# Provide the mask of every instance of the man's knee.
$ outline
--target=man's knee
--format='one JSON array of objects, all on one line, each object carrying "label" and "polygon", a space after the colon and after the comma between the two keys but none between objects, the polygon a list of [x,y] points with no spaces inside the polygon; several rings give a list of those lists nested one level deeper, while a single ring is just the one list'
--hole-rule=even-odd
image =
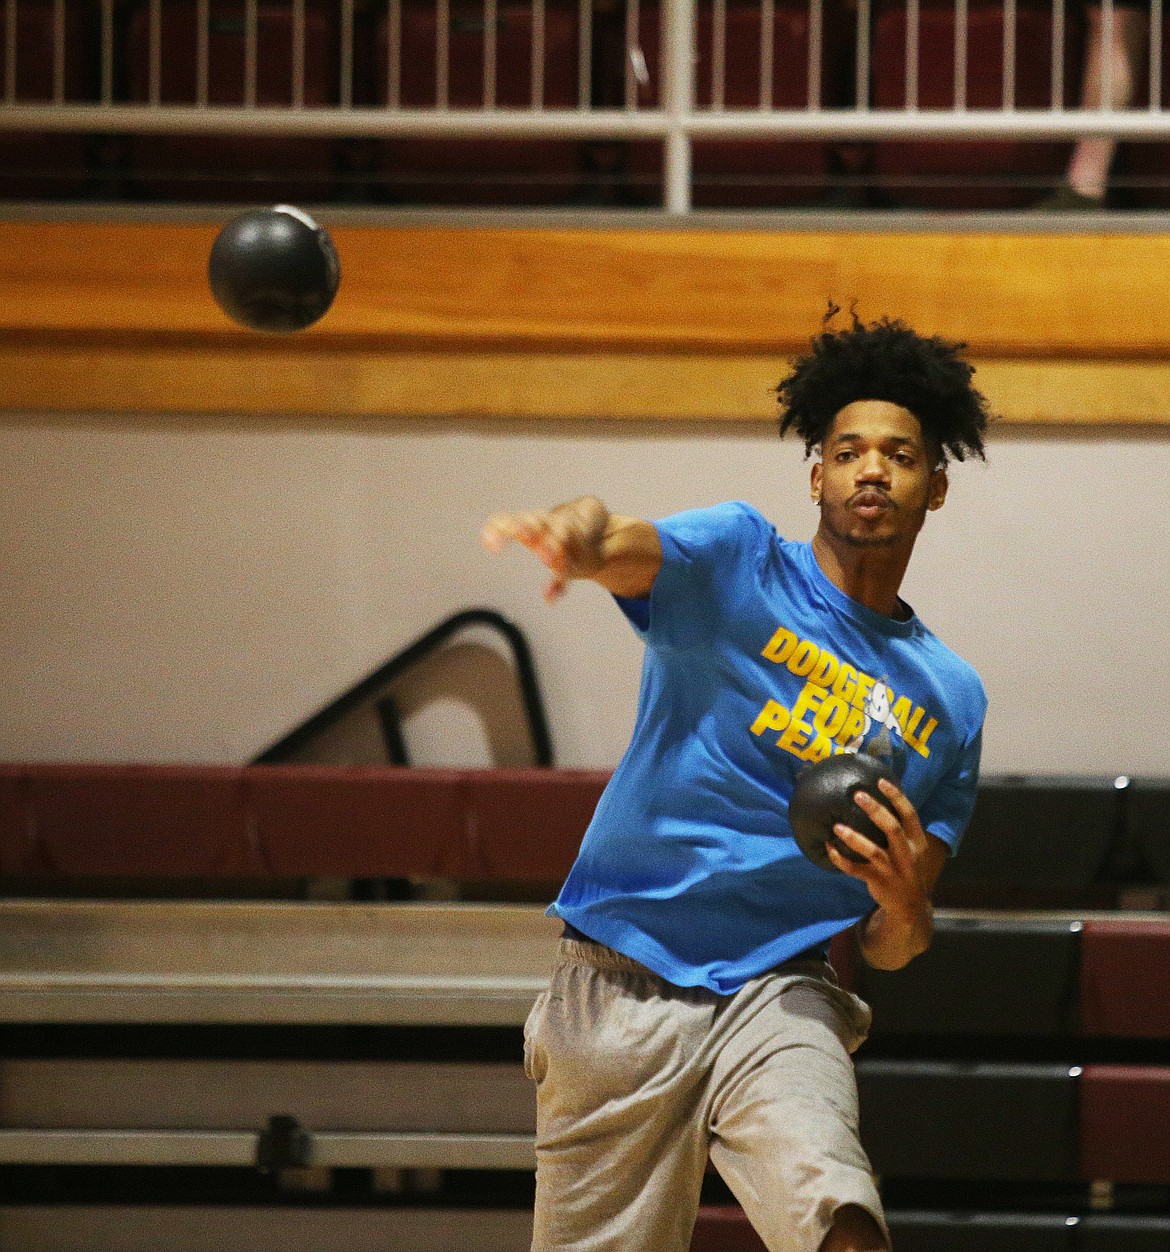
[{"label": "man's knee", "polygon": [[858,1205],[848,1203],[835,1212],[833,1224],[821,1245],[820,1252],[887,1252],[888,1243],[878,1223],[870,1213]]}]

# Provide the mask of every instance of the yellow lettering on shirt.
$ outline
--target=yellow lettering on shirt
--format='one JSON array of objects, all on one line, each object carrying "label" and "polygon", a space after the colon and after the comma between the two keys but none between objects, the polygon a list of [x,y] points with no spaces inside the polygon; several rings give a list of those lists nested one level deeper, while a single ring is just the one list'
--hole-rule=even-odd
[{"label": "yellow lettering on shirt", "polygon": [[858,672],[853,666],[842,663],[833,685],[833,694],[847,701],[852,703],[858,676]]},{"label": "yellow lettering on shirt", "polygon": [[794,675],[805,676],[812,670],[820,654],[819,646],[811,641],[805,640],[799,643],[787,661],[787,667]]},{"label": "yellow lettering on shirt", "polygon": [[827,695],[821,702],[813,718],[814,729],[824,736],[831,738],[836,735],[843,725],[850,712],[850,706],[844,699],[835,695]]},{"label": "yellow lettering on shirt", "polygon": [[822,648],[820,659],[808,677],[808,681],[819,687],[828,688],[833,682],[841,665],[838,658]]},{"label": "yellow lettering on shirt", "polygon": [[790,719],[790,712],[776,701],[769,699],[763,707],[751,727],[751,732],[759,737],[767,729],[782,730],[788,726]]},{"label": "yellow lettering on shirt", "polygon": [[905,736],[907,744],[924,757],[929,757],[929,750],[926,745],[929,738],[938,724],[937,719],[931,717],[919,736],[908,734]]},{"label": "yellow lettering on shirt", "polygon": [[761,653],[765,658],[776,663],[784,663],[792,651],[798,641],[797,636],[787,628],[779,627]]},{"label": "yellow lettering on shirt", "polygon": [[839,751],[853,749],[872,722],[899,726],[906,744],[924,757],[930,756],[928,742],[939,723],[921,706],[915,706],[909,696],[897,696],[885,680],[876,678],[843,661],[827,649],[781,626],[777,628],[760,653],[769,662],[784,665],[793,675],[807,679],[791,708],[768,698],[751,725],[753,735],[760,736],[769,731],[778,732],[777,746],[805,761],[817,761]]},{"label": "yellow lettering on shirt", "polygon": [[802,750],[806,745],[813,732],[811,727],[803,722],[793,719],[780,737],[777,742],[780,748],[803,758]]}]

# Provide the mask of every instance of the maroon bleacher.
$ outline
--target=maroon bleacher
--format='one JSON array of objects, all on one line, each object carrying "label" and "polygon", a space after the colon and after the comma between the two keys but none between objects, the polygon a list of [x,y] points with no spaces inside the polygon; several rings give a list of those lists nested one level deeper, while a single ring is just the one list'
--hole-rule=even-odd
[{"label": "maroon bleacher", "polygon": [[35,858],[35,848],[33,844],[29,810],[27,772],[16,766],[0,764],[0,873],[15,873],[29,869]]},{"label": "maroon bleacher", "polygon": [[[51,198],[73,195],[85,188],[88,179],[85,135],[77,134],[0,132],[0,196],[7,198]],[[14,99],[21,104],[50,103],[56,98],[55,23],[53,0],[22,0],[16,9],[14,46],[15,58]],[[63,7],[64,35],[61,83],[65,103],[77,103],[88,99],[83,47],[83,24],[90,10],[76,0],[67,0]],[[7,6],[0,6],[0,48],[7,49],[9,37]],[[7,57],[0,57],[0,99],[10,91]]]},{"label": "maroon bleacher", "polygon": [[1170,1136],[1165,1132],[1170,1123],[1170,1066],[1096,1064],[1085,1067],[1079,1083],[1081,1176],[1086,1180],[1103,1180],[1115,1183],[1170,1184]]},{"label": "maroon bleacher", "polygon": [[[1069,144],[1004,140],[952,141],[882,142],[874,146],[875,183],[893,202],[918,207],[993,209],[1021,207],[1036,199],[1062,176],[1069,154]],[[946,110],[955,107],[955,18],[953,5],[930,0],[919,10],[918,107],[923,110]],[[967,12],[967,108],[977,110],[1003,107],[1004,5],[976,0]],[[1019,5],[1016,9],[1016,55],[1014,69],[1014,106],[1019,109],[1048,109],[1052,102],[1052,9],[1048,6]],[[907,6],[890,1],[876,14],[872,62],[874,107],[900,110],[906,106]],[[1080,8],[1068,7],[1063,99],[1073,102],[1079,89]]]},{"label": "maroon bleacher", "polygon": [[[824,195],[828,190],[829,150],[823,142],[698,140],[693,143],[693,201],[696,206],[745,207],[800,204]],[[808,105],[810,32],[809,7],[805,0],[779,0],[773,11],[771,107],[803,110]],[[723,107],[730,109],[759,109],[761,102],[761,4],[733,0],[726,8]],[[646,109],[660,106],[660,6],[648,3],[639,9],[639,42],[650,81],[638,90],[638,105]],[[703,6],[696,15],[697,58],[695,66],[696,108],[709,109],[715,99],[713,77],[714,22],[711,7]],[[662,143],[630,143],[625,167],[631,184],[645,196],[658,199],[663,169]],[[825,5],[821,103],[832,105],[838,52],[846,32],[846,13],[833,4]]]},{"label": "maroon bleacher", "polygon": [[1170,1038],[1170,918],[1119,917],[1086,919],[1081,943],[1080,1002],[1081,1031],[1084,1035],[1135,1038]]},{"label": "maroon bleacher", "polygon": [[[579,189],[582,146],[573,141],[493,139],[392,139],[378,143],[379,182],[389,196],[407,202],[450,204],[550,204],[567,201]],[[399,106],[431,110],[439,106],[438,55],[439,35],[434,4],[408,1],[401,6]],[[533,10],[528,3],[503,3],[497,6],[495,28],[495,107],[506,111],[532,108]],[[481,110],[485,105],[485,18],[482,4],[458,0],[451,6],[446,41],[449,82],[446,105],[453,108]],[[551,4],[544,9],[543,108],[554,109],[578,107],[578,13],[575,5]],[[378,105],[393,104],[390,77],[390,25],[385,15],[379,20],[376,41],[376,91]]]},{"label": "maroon bleacher", "polygon": [[[334,147],[331,141],[300,137],[208,135],[139,135],[130,140],[131,171],[137,187],[149,195],[187,200],[324,199],[334,191]],[[246,6],[242,0],[211,0],[208,25],[208,102],[214,105],[243,106],[246,92]],[[161,8],[159,99],[163,105],[189,105],[197,102],[198,7],[195,0],[171,0]],[[256,6],[256,105],[289,106],[294,100],[293,13],[289,5],[263,0]],[[309,107],[339,103],[340,35],[336,5],[311,0],[305,5],[303,103]],[[144,103],[151,99],[150,60],[152,38],[150,5],[139,3],[129,17],[128,52],[131,102]]]}]

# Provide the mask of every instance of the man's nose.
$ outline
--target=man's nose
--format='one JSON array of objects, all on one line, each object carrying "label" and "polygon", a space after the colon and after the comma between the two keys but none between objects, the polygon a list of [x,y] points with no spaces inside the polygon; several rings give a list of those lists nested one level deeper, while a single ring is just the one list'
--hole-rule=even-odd
[{"label": "man's nose", "polygon": [[870,483],[877,482],[886,482],[889,478],[888,469],[884,458],[875,452],[869,455],[862,457],[858,463],[856,476],[858,481]]}]

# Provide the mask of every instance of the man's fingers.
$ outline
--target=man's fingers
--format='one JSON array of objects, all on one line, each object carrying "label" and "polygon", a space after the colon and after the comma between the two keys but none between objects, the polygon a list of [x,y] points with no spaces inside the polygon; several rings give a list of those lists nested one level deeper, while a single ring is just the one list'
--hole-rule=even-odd
[{"label": "man's fingers", "polygon": [[558,600],[566,591],[568,583],[567,579],[558,575],[550,579],[544,591],[544,597],[547,602],[551,604]]},{"label": "man's fingers", "polygon": [[[857,862],[846,856],[829,840],[825,845],[826,854],[837,869],[850,876],[862,879],[864,871],[868,868],[866,864]],[[849,828],[839,825],[834,832],[842,842],[853,846],[847,835],[853,835],[864,843],[870,843]]]},{"label": "man's fingers", "polygon": [[[835,835],[852,850],[869,861],[881,850],[877,844],[851,827],[843,823],[837,823],[833,829]],[[850,858],[843,857],[847,862]],[[827,845],[832,849],[832,843]]]},{"label": "man's fingers", "polygon": [[890,780],[883,777],[879,779],[878,786],[883,795],[887,798],[907,829],[918,823],[917,813],[912,803],[899,787]]},{"label": "man's fingers", "polygon": [[535,554],[542,562],[555,572],[562,572],[568,564],[568,554],[562,537],[550,526],[548,516],[540,513],[512,513],[493,515],[481,529],[481,541],[486,549],[494,553],[500,552],[509,540],[514,540]]},{"label": "man's fingers", "polygon": [[905,833],[900,820],[888,807],[864,790],[858,790],[853,797],[855,802],[877,827],[889,837]]},{"label": "man's fingers", "polygon": [[900,817],[891,812],[889,807],[866,792],[858,791],[854,796],[854,801],[886,836],[887,841],[886,854],[892,864],[904,873],[913,869],[925,848],[925,837],[922,833],[916,811],[900,790],[883,779],[878,782],[884,796],[888,795],[892,804],[896,797],[886,790],[888,785],[901,801],[905,812]]}]

